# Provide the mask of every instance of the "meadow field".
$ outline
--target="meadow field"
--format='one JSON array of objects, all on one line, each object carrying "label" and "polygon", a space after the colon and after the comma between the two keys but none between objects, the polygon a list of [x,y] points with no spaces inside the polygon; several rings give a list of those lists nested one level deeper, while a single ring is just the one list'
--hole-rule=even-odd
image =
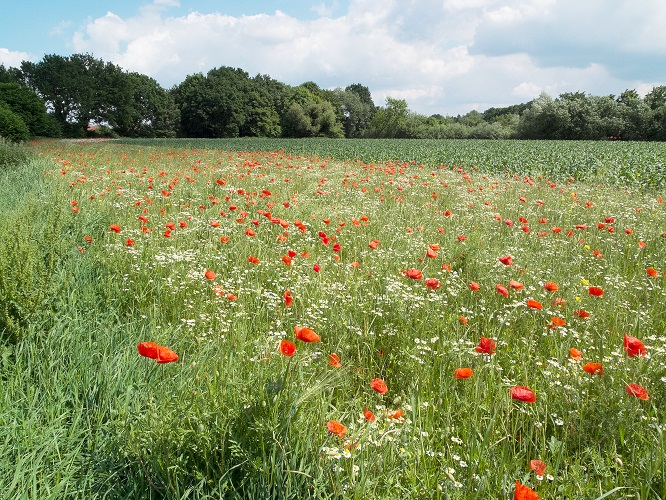
[{"label": "meadow field", "polygon": [[666,499],[666,145],[653,143],[504,141],[264,140],[41,141],[31,144],[32,160],[0,170],[0,485],[3,498],[162,498],[547,499]]}]

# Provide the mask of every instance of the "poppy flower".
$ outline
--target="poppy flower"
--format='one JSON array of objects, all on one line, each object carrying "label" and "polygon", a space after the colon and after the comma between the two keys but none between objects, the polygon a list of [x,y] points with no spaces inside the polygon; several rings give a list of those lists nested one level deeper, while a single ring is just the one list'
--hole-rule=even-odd
[{"label": "poppy flower", "polygon": [[387,416],[388,419],[398,419],[403,417],[405,412],[401,409],[396,409],[398,410],[388,411]]},{"label": "poppy flower", "polygon": [[467,325],[469,321],[468,318],[462,315],[459,318],[460,322],[464,325]]},{"label": "poppy flower", "polygon": [[559,288],[557,284],[551,281],[547,281],[543,286],[544,289],[550,292],[554,292],[559,290]]},{"label": "poppy flower", "polygon": [[510,395],[512,399],[518,400],[523,402],[534,403],[536,400],[536,395],[532,390],[527,387],[523,386],[515,386],[510,389]]},{"label": "poppy flower", "polygon": [[135,245],[135,241],[133,239],[129,238],[126,241],[126,246],[131,247],[133,247]]},{"label": "poppy flower", "polygon": [[90,243],[94,240],[93,239],[91,236],[87,235],[85,237],[84,235],[84,240],[89,243]]},{"label": "poppy flower", "polygon": [[214,271],[210,270],[206,270],[204,274],[205,278],[209,280],[214,280],[216,276],[216,274]]},{"label": "poppy flower", "polygon": [[316,262],[313,266],[313,270],[318,273],[319,271],[320,273],[321,268]]},{"label": "poppy flower", "polygon": [[293,302],[293,298],[290,290],[286,290],[283,294],[283,300],[286,307],[291,307],[291,306]]},{"label": "poppy flower", "polygon": [[334,366],[332,367],[338,368],[342,367],[342,365],[340,361],[340,357],[336,354],[334,353],[330,353],[328,361],[329,365]]},{"label": "poppy flower", "polygon": [[305,327],[295,326],[294,329],[296,339],[301,340],[305,342],[318,342],[321,340],[320,336],[315,333],[312,329]]},{"label": "poppy flower", "polygon": [[282,340],[280,343],[279,349],[281,353],[285,356],[289,357],[293,356],[296,350],[296,346],[293,342],[286,340]]},{"label": "poppy flower", "polygon": [[506,256],[499,257],[498,260],[503,264],[509,266],[511,266],[513,263],[512,257],[510,255],[506,255]]},{"label": "poppy flower", "polygon": [[456,368],[454,371],[453,375],[455,379],[464,379],[472,377],[474,372],[471,368]]},{"label": "poppy flower", "polygon": [[384,395],[387,391],[388,393],[388,388],[385,382],[380,378],[375,378],[371,381],[370,385],[373,390],[382,395]]},{"label": "poppy flower", "polygon": [[658,275],[658,271],[655,269],[651,267],[648,267],[646,271],[646,274],[651,277],[657,277]]},{"label": "poppy flower", "polygon": [[573,347],[569,349],[569,354],[571,358],[578,361],[582,360],[582,353],[583,352],[578,349]]},{"label": "poppy flower", "polygon": [[480,289],[480,285],[476,282],[472,282],[468,285],[470,289],[470,290],[474,291],[478,291]]},{"label": "poppy flower", "polygon": [[142,342],[138,344],[137,348],[140,355],[146,357],[153,359],[157,359],[157,352],[159,345],[153,342]]},{"label": "poppy flower", "polygon": [[282,261],[283,261],[285,265],[290,266],[292,265],[292,258],[288,255],[283,255],[282,257]]},{"label": "poppy flower", "polygon": [[567,323],[566,322],[563,318],[557,317],[553,317],[551,320],[551,326],[554,328],[560,327],[565,325]]},{"label": "poppy flower", "polygon": [[512,288],[515,290],[520,290],[524,288],[524,286],[523,284],[519,282],[514,280],[510,280],[509,284],[511,288]]},{"label": "poppy flower", "polygon": [[588,290],[590,295],[599,297],[603,296],[604,292],[603,291],[600,287],[595,286],[591,286]]},{"label": "poppy flower", "polygon": [[601,375],[603,374],[603,370],[602,365],[601,363],[587,362],[589,363],[584,364],[582,368],[584,371],[590,374],[595,375],[593,374]]},{"label": "poppy flower", "polygon": [[376,418],[373,412],[367,408],[363,408],[363,415],[366,421],[374,422],[376,419]]},{"label": "poppy flower", "polygon": [[624,337],[624,350],[627,351],[628,356],[631,358],[638,356],[644,357],[648,351],[642,341],[635,337],[629,336],[625,334]]},{"label": "poppy flower", "polygon": [[256,233],[253,229],[249,228],[246,228],[245,233],[248,236],[253,237],[257,234]]},{"label": "poppy flower", "polygon": [[109,225],[109,229],[117,234],[121,232],[121,229],[119,225],[118,224],[114,224],[110,226]]},{"label": "poppy flower", "polygon": [[178,355],[173,351],[167,347],[162,346],[158,346],[157,351],[157,357],[156,359],[157,363],[163,364],[178,361]]},{"label": "poppy flower", "polygon": [[417,269],[413,268],[411,268],[406,271],[402,271],[404,275],[415,280],[419,280],[423,279],[423,276],[421,271]]},{"label": "poppy flower", "polygon": [[340,252],[341,250],[341,245],[339,243],[335,243],[333,247],[333,251],[336,252]]},{"label": "poppy flower", "polygon": [[438,254],[437,251],[431,248],[428,248],[426,252],[426,257],[434,259],[437,258]]},{"label": "poppy flower", "polygon": [[433,290],[441,288],[441,284],[437,278],[428,278],[424,282],[427,288]]},{"label": "poppy flower", "polygon": [[347,431],[346,427],[338,421],[334,420],[330,420],[332,421],[327,422],[327,428],[330,433],[342,438],[344,437]]},{"label": "poppy flower", "polygon": [[481,337],[479,344],[475,347],[475,351],[479,353],[487,354],[491,355],[495,353],[496,345],[495,341],[489,338]]},{"label": "poppy flower", "polygon": [[586,318],[590,316],[590,313],[582,309],[580,309],[573,312],[574,316],[582,318]]},{"label": "poppy flower", "polygon": [[248,262],[249,262],[256,265],[257,264],[259,264],[259,259],[255,256],[249,256],[248,258]]},{"label": "poppy flower", "polygon": [[514,496],[514,500],[539,500],[539,495],[533,490],[527,486],[522,484],[518,481],[516,481]]},{"label": "poppy flower", "polygon": [[368,246],[372,249],[377,249],[380,243],[380,241],[375,239],[371,241],[370,242]]},{"label": "poppy flower", "polygon": [[543,308],[543,305],[539,302],[535,300],[531,299],[528,299],[527,304],[528,307],[539,310]]},{"label": "poppy flower", "polygon": [[501,284],[497,284],[496,287],[497,292],[505,297],[508,297],[509,293],[508,294],[508,290],[505,286]]},{"label": "poppy flower", "polygon": [[530,469],[534,471],[537,475],[542,476],[543,476],[547,468],[547,465],[543,461],[535,459],[531,460],[530,461]]},{"label": "poppy flower", "polygon": [[648,391],[644,388],[638,384],[631,383],[633,384],[628,384],[625,388],[627,394],[634,396],[642,400],[649,400]]}]

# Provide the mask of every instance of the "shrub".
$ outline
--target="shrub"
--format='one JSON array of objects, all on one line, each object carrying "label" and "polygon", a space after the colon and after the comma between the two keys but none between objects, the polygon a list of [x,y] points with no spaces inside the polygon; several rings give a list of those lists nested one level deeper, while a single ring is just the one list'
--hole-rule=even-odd
[{"label": "shrub", "polygon": [[15,142],[27,140],[29,136],[29,130],[27,126],[20,116],[11,111],[4,103],[0,103],[0,136]]}]

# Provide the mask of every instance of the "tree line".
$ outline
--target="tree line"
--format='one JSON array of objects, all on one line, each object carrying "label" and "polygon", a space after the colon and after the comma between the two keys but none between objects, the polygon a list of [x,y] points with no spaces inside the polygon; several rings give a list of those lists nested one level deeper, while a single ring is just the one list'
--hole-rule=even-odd
[{"label": "tree line", "polygon": [[32,136],[59,137],[113,136],[134,137],[196,137],[211,138],[234,137],[428,138],[537,139],[589,140],[612,139],[665,141],[666,137],[666,86],[656,86],[643,98],[634,90],[626,90],[618,96],[594,96],[582,92],[564,93],[554,98],[545,93],[530,102],[456,116],[424,115],[412,112],[405,100],[388,97],[383,106],[376,106],[367,87],[359,83],[332,90],[321,89],[314,81],[292,87],[261,73],[253,77],[240,68],[222,67],[187,76],[184,81],[166,90],[156,80],[86,54],[75,54],[70,56],[47,55],[37,62],[24,61],[19,68],[0,67],[0,136],[14,140],[24,140]]}]

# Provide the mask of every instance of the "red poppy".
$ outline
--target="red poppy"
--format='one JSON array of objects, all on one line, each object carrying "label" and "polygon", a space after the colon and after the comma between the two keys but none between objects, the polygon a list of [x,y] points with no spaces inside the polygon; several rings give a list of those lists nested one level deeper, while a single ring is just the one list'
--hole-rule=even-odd
[{"label": "red poppy", "polygon": [[468,318],[462,315],[459,318],[460,322],[464,325],[467,325],[469,321]]},{"label": "red poppy", "polygon": [[635,337],[629,336],[625,334],[624,337],[624,350],[627,351],[628,356],[631,358],[638,356],[642,357],[646,355],[647,349],[641,340]]},{"label": "red poppy", "polygon": [[248,236],[253,237],[257,234],[256,233],[253,229],[249,228],[246,228],[245,233]]},{"label": "red poppy", "polygon": [[523,386],[515,386],[510,389],[510,394],[512,399],[518,400],[523,402],[534,403],[536,400],[536,395],[532,390],[527,387]]},{"label": "red poppy", "polygon": [[633,384],[628,384],[625,388],[627,394],[634,396],[642,400],[648,400],[649,398],[648,391],[644,388],[638,384],[631,383]]},{"label": "red poppy", "polygon": [[476,282],[472,282],[467,286],[473,291],[477,291],[480,289],[480,285]]},{"label": "red poppy", "polygon": [[520,290],[524,288],[524,286],[523,284],[519,282],[514,280],[510,280],[510,284],[509,282],[510,287],[516,290]]},{"label": "red poppy", "polygon": [[496,345],[495,341],[489,338],[481,337],[479,344],[475,347],[475,351],[479,353],[487,354],[491,355],[495,353]]},{"label": "red poppy", "polygon": [[313,266],[313,270],[318,273],[319,271],[320,273],[321,268],[316,262]]},{"label": "red poppy", "polygon": [[283,255],[282,257],[282,261],[283,261],[285,265],[290,266],[292,265],[292,258],[288,255]]},{"label": "red poppy", "polygon": [[563,326],[567,323],[566,322],[563,318],[557,317],[553,317],[551,320],[551,326],[555,328]]},{"label": "red poppy", "polygon": [[509,266],[511,266],[513,262],[512,259],[513,258],[509,255],[505,255],[507,256],[498,257],[500,258],[498,260],[503,264]]},{"label": "red poppy", "polygon": [[455,379],[465,379],[473,376],[474,371],[470,368],[457,368],[456,370],[455,368],[453,375]]},{"label": "red poppy", "polygon": [[551,292],[554,292],[559,290],[559,288],[557,284],[551,281],[547,281],[543,286],[544,289]]},{"label": "red poppy", "polygon": [[372,249],[377,249],[380,243],[380,241],[375,239],[375,240],[370,241],[369,245],[368,246]]},{"label": "red poppy", "polygon": [[133,239],[129,238],[126,241],[126,246],[131,247],[133,247],[135,245],[135,241]]},{"label": "red poppy", "polygon": [[259,259],[255,256],[249,256],[248,259],[249,262],[253,264],[259,264]]},{"label": "red poppy", "polygon": [[534,471],[537,475],[542,476],[543,476],[547,468],[547,465],[543,461],[535,459],[531,460],[530,461],[530,469]]},{"label": "red poppy", "polygon": [[120,233],[121,232],[121,228],[120,227],[118,224],[114,224],[110,226],[109,225],[109,229],[114,232],[116,233]]},{"label": "red poppy", "polygon": [[340,361],[340,357],[336,354],[334,353],[330,353],[328,361],[329,365],[334,366],[332,367],[338,368],[342,367],[342,365]]},{"label": "red poppy", "polygon": [[363,412],[364,418],[368,421],[372,422],[376,420],[376,418],[373,412],[367,408],[363,408]]},{"label": "red poppy", "polygon": [[281,353],[285,356],[289,357],[293,356],[296,350],[296,346],[293,342],[286,340],[282,340],[280,343],[279,349]]},{"label": "red poppy", "polygon": [[423,279],[423,276],[421,271],[417,269],[413,268],[411,268],[406,271],[402,271],[404,275],[415,280],[419,280]]},{"label": "red poppy", "polygon": [[535,300],[531,299],[528,299],[527,304],[528,307],[540,310],[541,309],[543,308],[543,305],[539,302]]},{"label": "red poppy", "polygon": [[507,289],[504,285],[500,284],[497,284],[496,287],[497,292],[505,297],[508,297],[509,294]]},{"label": "red poppy", "polygon": [[347,428],[342,424],[338,421],[332,420],[326,423],[329,432],[341,438],[343,438],[347,432]]},{"label": "red poppy", "polygon": [[398,419],[403,417],[405,412],[401,409],[396,409],[398,410],[388,411],[387,416],[388,419]]},{"label": "red poppy", "polygon": [[657,277],[659,273],[658,272],[657,270],[651,267],[648,267],[646,271],[646,274],[651,277]]},{"label": "red poppy", "polygon": [[599,297],[603,296],[604,292],[603,291],[600,287],[595,286],[591,286],[588,291],[590,295]]},{"label": "red poppy", "polygon": [[291,307],[291,306],[293,302],[293,298],[290,290],[286,290],[283,294],[283,300],[286,307]]},{"label": "red poppy", "polygon": [[90,243],[94,240],[93,239],[91,236],[87,235],[85,237],[84,235],[84,240],[89,243]]},{"label": "red poppy", "polygon": [[539,500],[539,495],[533,490],[527,486],[523,485],[518,481],[516,481],[516,485],[514,495],[514,500]]},{"label": "red poppy", "polygon": [[426,252],[426,257],[434,259],[437,258],[438,253],[437,252],[437,251],[431,248],[428,248]]},{"label": "red poppy", "polygon": [[215,272],[211,270],[206,270],[204,274],[205,278],[209,280],[214,280],[216,276]]},{"label": "red poppy", "polygon": [[167,347],[162,346],[158,346],[157,351],[157,363],[163,364],[178,361],[178,355],[173,351]]},{"label": "red poppy", "polygon": [[296,339],[301,340],[305,342],[318,342],[321,340],[320,336],[315,333],[312,329],[305,327],[295,326],[294,329]]},{"label": "red poppy", "polygon": [[138,344],[137,348],[140,355],[146,357],[153,359],[157,359],[157,353],[159,345],[153,342],[142,342]]},{"label": "red poppy", "polygon": [[573,312],[574,316],[582,318],[586,318],[590,316],[590,313],[582,309],[580,309]]},{"label": "red poppy", "polygon": [[573,347],[569,349],[569,354],[571,358],[578,361],[582,360],[582,351],[581,351]]},{"label": "red poppy", "polygon": [[427,288],[433,290],[441,288],[441,284],[437,278],[428,278],[424,282]]},{"label": "red poppy", "polygon": [[383,395],[387,392],[388,392],[388,388],[385,382],[380,378],[373,378],[370,384],[371,388],[380,394]]},{"label": "red poppy", "polygon": [[602,365],[601,363],[588,362],[582,366],[582,369],[586,372],[590,374],[594,374],[601,375],[603,374],[603,370]]}]

